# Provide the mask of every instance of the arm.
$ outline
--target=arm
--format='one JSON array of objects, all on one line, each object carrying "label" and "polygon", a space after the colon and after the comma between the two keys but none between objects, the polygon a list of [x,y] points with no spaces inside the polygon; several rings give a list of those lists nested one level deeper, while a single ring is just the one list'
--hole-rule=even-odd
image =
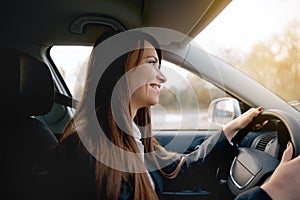
[{"label": "arm", "polygon": [[276,169],[268,182],[265,183],[260,187],[265,191],[275,200],[285,199],[286,200],[299,199],[300,193],[300,172],[299,174],[300,166],[300,158],[298,155],[296,158],[292,159],[293,153],[293,147],[291,143],[288,143],[287,149],[285,150],[280,163],[278,167]]},{"label": "arm", "polygon": [[[230,143],[233,136],[237,131],[243,128],[251,122],[253,118],[262,112],[262,108],[252,108],[247,111],[237,118],[233,120],[224,126],[223,131],[220,132],[211,136],[203,142],[197,150],[185,156],[185,161],[177,177],[172,180],[167,180],[165,187],[178,188],[178,185],[185,186],[189,185],[189,187],[194,186],[201,186],[202,189],[208,189],[210,190],[215,187],[219,180],[217,180],[216,175],[218,170],[220,166],[229,166],[236,154],[236,150]],[[172,172],[177,166],[178,162],[179,161],[175,162],[163,170],[169,173]]]},{"label": "arm", "polygon": [[[208,138],[201,144],[199,148],[191,153],[184,156],[184,162],[181,167],[177,175],[174,179],[169,179],[162,176],[165,190],[169,191],[176,190],[193,189],[191,188],[199,187],[203,189],[211,191],[215,188],[218,183],[216,176],[217,168],[222,164],[231,162],[236,154],[236,150],[228,141],[222,130],[218,133],[216,133]],[[178,166],[179,160],[175,160],[172,164],[167,166],[163,168],[163,171],[167,173],[172,173],[176,168]]]}]

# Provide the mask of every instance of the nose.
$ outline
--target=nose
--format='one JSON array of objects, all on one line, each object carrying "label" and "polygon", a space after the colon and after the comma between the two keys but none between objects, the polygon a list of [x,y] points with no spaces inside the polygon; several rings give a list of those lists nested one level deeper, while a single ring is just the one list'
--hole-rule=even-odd
[{"label": "nose", "polygon": [[163,73],[159,70],[158,69],[157,79],[161,82],[159,83],[164,83],[168,80],[167,79]]}]

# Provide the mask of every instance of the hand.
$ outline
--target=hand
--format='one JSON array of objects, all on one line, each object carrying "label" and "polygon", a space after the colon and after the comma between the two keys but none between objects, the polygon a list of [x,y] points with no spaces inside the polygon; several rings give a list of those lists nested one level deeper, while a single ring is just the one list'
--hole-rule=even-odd
[{"label": "hand", "polygon": [[[225,125],[223,128],[223,131],[229,142],[231,142],[231,140],[235,133],[241,129],[246,127],[251,121],[252,123],[253,118],[259,115],[263,110],[262,106],[257,108],[252,108],[247,111],[241,115]],[[261,128],[263,126],[268,122],[266,121],[265,120],[262,124],[258,124],[253,128],[257,129]]]},{"label": "hand", "polygon": [[280,163],[269,180],[261,186],[262,189],[268,193],[271,198],[275,200],[280,199],[290,200],[299,199],[300,195],[300,172],[299,174],[300,166],[300,158],[299,156],[293,159],[292,160],[293,151],[293,147],[291,143],[289,141],[287,148],[284,152]]}]

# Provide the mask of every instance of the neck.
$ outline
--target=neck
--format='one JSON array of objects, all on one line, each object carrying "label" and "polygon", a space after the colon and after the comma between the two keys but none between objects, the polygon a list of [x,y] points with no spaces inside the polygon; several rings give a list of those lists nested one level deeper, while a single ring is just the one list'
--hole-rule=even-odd
[{"label": "neck", "polygon": [[135,106],[132,102],[130,102],[130,106],[131,116],[132,121],[136,115],[138,108],[139,107]]}]

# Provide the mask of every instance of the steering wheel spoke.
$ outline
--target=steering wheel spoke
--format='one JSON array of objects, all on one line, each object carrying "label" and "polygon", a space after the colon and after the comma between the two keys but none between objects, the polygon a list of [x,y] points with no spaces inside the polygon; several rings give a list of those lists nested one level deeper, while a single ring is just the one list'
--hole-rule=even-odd
[{"label": "steering wheel spoke", "polygon": [[236,195],[257,185],[266,179],[275,170],[279,163],[279,160],[264,152],[255,149],[245,148],[239,148],[239,154],[235,158],[231,166],[230,171],[228,182],[229,187],[234,195]]}]

